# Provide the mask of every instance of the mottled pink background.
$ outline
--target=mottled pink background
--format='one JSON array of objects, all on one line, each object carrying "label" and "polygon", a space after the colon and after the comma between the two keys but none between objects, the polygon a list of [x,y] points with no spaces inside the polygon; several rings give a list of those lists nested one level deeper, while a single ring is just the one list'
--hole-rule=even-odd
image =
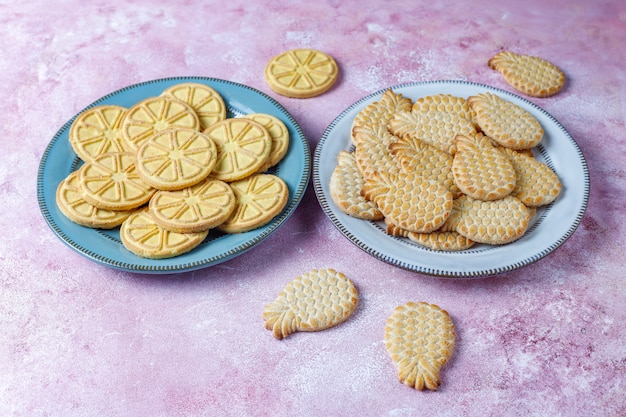
[{"label": "mottled pink background", "polygon": [[[626,210],[626,3],[617,0],[397,1],[139,1],[57,1],[0,1],[0,61],[2,109],[0,113],[0,200],[2,204],[0,254],[0,416],[283,416],[306,415],[441,416],[626,416],[625,214]],[[58,240],[42,218],[36,198],[37,169],[44,150],[56,131],[79,110],[107,93],[130,84],[170,76],[197,75],[227,79],[252,86],[279,100],[301,124],[313,151],[328,124],[350,104],[373,91],[403,82],[446,79],[475,81],[510,90],[499,75],[486,66],[487,59],[502,48],[548,58],[567,72],[568,84],[556,97],[531,100],[555,116],[578,142],[588,162],[591,176],[589,208],[578,230],[560,249],[532,265],[487,279],[454,280],[429,277],[396,268],[370,257],[347,240],[324,215],[310,186],[294,216],[265,242],[238,258],[198,272],[161,276],[137,275],[109,269],[80,256]],[[418,392],[400,384],[383,342],[384,322],[394,307],[411,300],[433,302],[450,312],[458,333],[455,355],[442,372],[443,384],[438,392]],[[290,279],[311,269],[331,267],[344,272],[357,284],[362,300],[352,320],[322,333],[299,333],[277,342],[263,326],[261,310]],[[335,87],[320,97],[302,100],[279,97],[266,86],[262,72],[269,57],[294,47],[314,47],[335,56],[342,74]]]}]

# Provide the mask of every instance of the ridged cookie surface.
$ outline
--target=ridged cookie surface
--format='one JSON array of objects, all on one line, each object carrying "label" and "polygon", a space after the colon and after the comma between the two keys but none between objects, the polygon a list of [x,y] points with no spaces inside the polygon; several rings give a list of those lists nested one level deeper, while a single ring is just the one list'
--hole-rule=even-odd
[{"label": "ridged cookie surface", "polygon": [[83,161],[91,161],[96,157],[104,153],[117,152],[133,152],[135,149],[134,145],[128,142],[121,133],[121,124],[127,112],[126,108],[120,106],[110,105],[101,105],[90,108],[79,114],[70,127],[69,136],[69,140],[72,147],[75,152]]},{"label": "ridged cookie surface", "polygon": [[211,125],[225,119],[226,117],[226,107],[222,97],[217,91],[207,85],[199,83],[193,83],[183,83],[172,86],[163,91],[162,95],[173,97],[186,103],[196,112],[200,123],[199,130],[205,129]]},{"label": "ridged cookie surface", "polygon": [[358,142],[358,137],[355,137],[355,129],[367,130],[368,129],[375,130],[380,126],[387,127],[390,121],[397,112],[410,111],[412,107],[412,100],[399,93],[396,93],[392,90],[386,90],[382,95],[379,101],[371,103],[358,113],[353,121],[351,131],[351,136],[354,143]]},{"label": "ridged cookie surface", "polygon": [[332,269],[321,269],[307,272],[297,277],[287,284],[275,300],[265,307],[262,315],[265,322],[265,328],[272,331],[273,336],[277,339],[281,339],[297,331],[317,331],[326,329],[344,322],[352,315],[358,304],[358,292],[352,281],[342,273]]},{"label": "ridged cookie surface", "polygon": [[517,176],[516,185],[511,194],[520,199],[527,207],[536,207],[549,204],[557,198],[561,191],[562,185],[556,173],[543,163],[531,157],[509,149],[505,149],[504,151],[511,161]]}]

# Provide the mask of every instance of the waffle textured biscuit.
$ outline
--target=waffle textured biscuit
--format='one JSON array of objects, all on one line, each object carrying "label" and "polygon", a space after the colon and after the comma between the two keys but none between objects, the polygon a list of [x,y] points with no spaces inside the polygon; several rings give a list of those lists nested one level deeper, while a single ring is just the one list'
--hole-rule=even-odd
[{"label": "waffle textured biscuit", "polygon": [[417,112],[438,111],[452,113],[456,114],[468,120],[473,121],[475,116],[474,112],[470,107],[465,98],[454,96],[450,94],[434,94],[416,99],[412,107],[412,110]]},{"label": "waffle textured biscuit", "polygon": [[168,231],[157,224],[147,208],[135,212],[124,221],[120,229],[120,238],[123,244],[128,250],[141,257],[153,259],[162,259],[174,257],[189,252],[203,242],[208,235],[208,231],[196,233],[179,233]]},{"label": "waffle textured biscuit", "polygon": [[388,124],[397,112],[409,112],[412,107],[412,100],[399,93],[396,93],[392,90],[386,90],[382,95],[379,101],[373,102],[368,105],[358,113],[353,121],[351,129],[351,137],[354,144],[359,140],[355,135],[355,130],[375,131],[381,126],[386,128]]},{"label": "waffle textured biscuit", "polygon": [[354,151],[355,160],[362,176],[367,179],[377,172],[396,173],[400,172],[400,167],[397,161],[390,153],[389,146],[398,139],[389,132],[385,126],[379,124],[371,129],[356,129],[357,144]]},{"label": "waffle textured biscuit", "polygon": [[199,120],[199,129],[204,130],[213,124],[226,119],[226,107],[222,97],[216,90],[202,83],[190,83],[177,84],[170,87],[163,91],[162,95],[172,97],[188,104],[195,112]]},{"label": "waffle textured biscuit", "polygon": [[228,233],[240,233],[255,229],[265,225],[283,210],[288,201],[289,193],[287,185],[280,177],[270,174],[255,174],[241,180],[229,183],[234,192],[236,200],[236,205],[234,210],[230,217],[224,222],[219,225],[218,229]]},{"label": "waffle textured biscuit", "polygon": [[132,145],[135,150],[139,148],[144,141],[154,134],[167,129],[174,128],[187,128],[196,130],[200,130],[200,123],[197,115],[191,106],[184,102],[169,96],[148,97],[129,108],[127,113],[122,122],[121,129],[124,138]]},{"label": "waffle textured biscuit", "polygon": [[488,62],[489,67],[501,73],[506,82],[519,91],[524,94],[535,97],[549,97],[559,92],[563,87],[565,83],[565,74],[555,65],[544,59],[534,56],[519,54],[509,51],[502,51],[493,56]]},{"label": "waffle textured biscuit", "polygon": [[476,242],[494,245],[499,245],[509,243],[518,239],[525,233],[532,217],[533,212],[528,208],[517,198],[509,195],[501,199],[492,201],[480,201],[467,196],[463,196],[453,201],[453,209],[448,220],[449,227],[467,238]]},{"label": "waffle textured biscuit", "polygon": [[121,133],[120,129],[121,123],[127,113],[127,109],[123,107],[114,105],[103,105],[90,108],[80,113],[73,122],[69,131],[69,142],[75,152],[83,161],[91,161],[96,157],[104,153],[117,152],[130,152],[134,150],[133,145],[127,142]]},{"label": "waffle textured biscuit", "polygon": [[269,160],[272,144],[272,139],[267,129],[260,124],[250,119],[240,118],[230,118],[212,125],[203,132],[216,143],[218,151],[217,162],[210,175],[215,178],[228,182],[240,180],[258,171]]},{"label": "waffle textured biscuit", "polygon": [[508,156],[516,172],[516,185],[511,194],[520,199],[527,207],[536,207],[549,204],[557,198],[561,191],[562,185],[557,175],[546,165],[534,159],[534,158],[509,149],[504,149],[504,153]]},{"label": "waffle textured biscuit", "polygon": [[399,227],[412,232],[425,233],[435,230],[442,226],[451,212],[453,199],[452,194],[443,184],[429,179],[415,173],[385,174],[381,172],[373,173],[372,178],[366,180],[362,191],[364,196],[375,203],[386,218]]},{"label": "waffle textured biscuit", "polygon": [[58,185],[56,193],[56,202],[59,208],[64,215],[73,222],[86,227],[102,229],[111,229],[120,225],[131,213],[131,211],[115,211],[100,209],[85,201],[79,180],[80,171],[74,171]]},{"label": "waffle textured biscuit", "polygon": [[492,93],[487,92],[469,97],[467,101],[476,114],[476,120],[482,132],[499,144],[505,147],[518,150],[535,147],[542,139],[544,131],[538,120],[531,114],[523,108]]},{"label": "waffle textured biscuit", "polygon": [[418,390],[437,390],[441,383],[440,370],[449,360],[453,354],[455,343],[455,332],[454,325],[448,313],[436,305],[423,302],[409,302],[396,308],[387,320],[385,328],[385,344],[393,362],[397,369],[400,382]]},{"label": "waffle textured biscuit", "polygon": [[486,201],[500,199],[510,194],[515,187],[516,179],[516,173],[510,160],[498,147],[493,146],[490,138],[479,133],[473,136],[457,136],[456,143],[457,150],[453,162],[452,167],[455,183],[461,192],[476,199]]},{"label": "waffle textured biscuit", "polygon": [[358,304],[358,292],[352,281],[342,273],[332,269],[321,269],[307,272],[297,277],[287,284],[274,301],[265,306],[262,316],[267,330],[271,330],[274,337],[279,340],[297,331],[318,331],[326,329],[344,322],[352,315]]},{"label": "waffle textured biscuit", "polygon": [[329,90],[335,82],[338,76],[338,67],[335,61],[330,55],[318,50],[307,48],[286,51],[270,59],[265,68],[265,79],[272,90],[281,95],[294,98],[308,98],[317,96]]},{"label": "waffle textured biscuit", "polygon": [[271,138],[271,147],[269,156],[267,161],[257,172],[263,172],[276,165],[286,154],[288,150],[290,137],[289,132],[286,126],[281,120],[274,116],[262,113],[253,113],[241,117],[252,120],[260,124],[266,128]]},{"label": "waffle textured biscuit", "polygon": [[185,128],[177,128],[166,130],[156,133],[145,140],[136,152],[136,162],[137,172],[146,183],[159,190],[179,190],[201,182],[211,173],[217,162],[217,147],[214,141],[199,131]]},{"label": "waffle textured biscuit", "polygon": [[158,191],[151,199],[149,205],[150,211],[156,223],[167,230],[180,233],[193,233],[205,231],[216,227],[228,219],[235,208],[236,202],[235,195],[228,183],[216,179],[208,178],[200,183],[178,191]]},{"label": "waffle textured biscuit", "polygon": [[359,170],[353,154],[343,150],[339,152],[337,159],[338,163],[331,175],[329,188],[331,197],[333,201],[342,212],[356,218],[367,220],[379,220],[383,218],[382,212],[378,209],[374,203],[365,199],[361,194],[361,190],[364,184],[363,178]]},{"label": "waffle textured biscuit", "polygon": [[429,233],[417,233],[409,232],[407,236],[410,240],[421,245],[434,250],[451,252],[465,250],[470,248],[476,243],[473,241],[465,237],[454,231],[436,231]]},{"label": "waffle textured biscuit", "polygon": [[97,157],[92,161],[86,163],[80,171],[79,180],[84,199],[89,203],[101,209],[120,211],[134,209],[148,202],[156,190],[140,178],[137,172],[135,164],[135,155],[131,153],[107,153]]}]

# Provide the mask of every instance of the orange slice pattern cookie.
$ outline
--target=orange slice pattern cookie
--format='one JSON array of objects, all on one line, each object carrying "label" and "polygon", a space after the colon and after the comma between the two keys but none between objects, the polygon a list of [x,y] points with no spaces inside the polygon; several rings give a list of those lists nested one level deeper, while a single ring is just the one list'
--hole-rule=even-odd
[{"label": "orange slice pattern cookie", "polygon": [[121,106],[109,105],[102,105],[93,107],[79,114],[70,127],[69,136],[69,140],[73,149],[80,158],[84,161],[91,161],[96,157],[104,153],[117,152],[130,152],[134,150],[133,145],[126,141],[122,134],[120,129],[122,121],[127,113],[127,109]]},{"label": "orange slice pattern cookie", "polygon": [[226,119],[226,107],[222,98],[218,92],[205,84],[197,83],[181,83],[168,88],[161,94],[173,97],[186,103],[194,110],[198,117],[200,124],[199,129],[204,130],[213,124]]}]

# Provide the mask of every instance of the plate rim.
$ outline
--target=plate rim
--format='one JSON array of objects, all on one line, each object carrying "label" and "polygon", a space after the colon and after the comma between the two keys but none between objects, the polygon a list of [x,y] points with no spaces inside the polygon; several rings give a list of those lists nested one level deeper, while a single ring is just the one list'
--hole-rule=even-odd
[{"label": "plate rim", "polygon": [[[253,87],[233,81],[213,77],[199,76],[175,76],[152,79],[128,85],[113,91],[95,100],[78,112],[60,127],[46,146],[39,163],[37,175],[37,197],[40,211],[48,226],[62,242],[81,255],[103,265],[127,272],[151,274],[171,274],[192,271],[213,266],[231,259],[244,253],[261,243],[289,219],[299,205],[307,189],[311,174],[311,151],[306,137],[300,125],[284,106],[267,94]],[[284,209],[268,224],[259,229],[241,234],[237,237],[251,236],[230,248],[226,248],[216,255],[206,256],[187,262],[172,263],[175,258],[161,260],[137,259],[149,264],[145,265],[115,259],[110,256],[105,256],[92,249],[78,243],[55,220],[50,210],[50,204],[57,204],[46,197],[45,176],[47,166],[50,162],[50,156],[61,137],[67,132],[76,118],[83,112],[134,89],[145,88],[155,84],[172,83],[186,83],[199,82],[215,88],[216,86],[246,90],[272,107],[286,118],[296,134],[295,138],[301,145],[302,170],[299,175],[295,189]],[[94,233],[107,233],[96,229],[84,229]],[[225,101],[226,108],[232,107],[231,102]]]},{"label": "plate rim", "polygon": [[[481,278],[512,271],[535,262],[551,253],[559,247],[573,234],[580,224],[588,206],[590,191],[590,183],[589,170],[586,160],[579,146],[569,132],[555,117],[539,106],[527,99],[509,91],[482,83],[470,81],[449,79],[450,80],[439,80],[408,82],[382,88],[359,99],[345,109],[328,125],[316,147],[313,157],[312,181],[317,200],[324,212],[334,225],[349,241],[368,254],[388,264],[410,271],[440,278]],[[476,269],[465,271],[457,271],[435,268],[431,266],[405,262],[366,244],[354,235],[354,231],[349,228],[340,221],[331,208],[332,200],[330,196],[325,194],[320,179],[320,167],[322,152],[334,129],[348,114],[363,106],[372,102],[386,91],[391,89],[395,91],[408,88],[431,87],[441,85],[452,88],[456,85],[477,88],[482,88],[514,98],[522,102],[549,119],[564,135],[578,156],[584,179],[581,204],[572,223],[565,232],[552,244],[520,262],[511,263],[501,267]],[[552,204],[545,207],[546,212],[552,208]],[[389,239],[399,239],[390,235]],[[426,251],[439,252],[425,248]]]}]

